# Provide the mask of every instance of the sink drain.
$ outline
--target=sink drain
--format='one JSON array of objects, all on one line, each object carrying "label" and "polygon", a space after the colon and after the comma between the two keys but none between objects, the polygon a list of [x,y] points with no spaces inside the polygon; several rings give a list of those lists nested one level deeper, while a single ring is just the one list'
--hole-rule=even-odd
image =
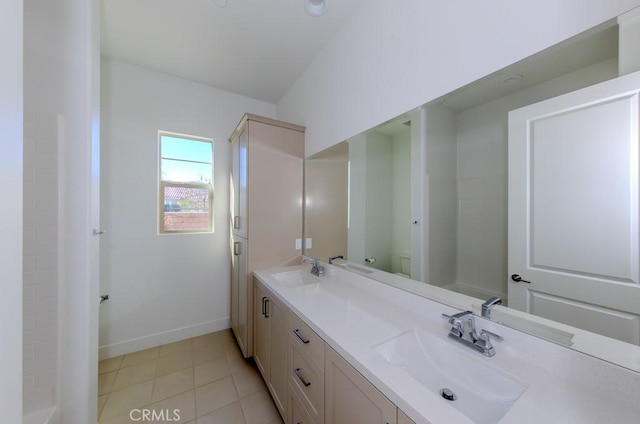
[{"label": "sink drain", "polygon": [[451,390],[447,388],[444,388],[440,390],[440,393],[443,398],[449,401],[455,401],[457,397],[456,396]]}]

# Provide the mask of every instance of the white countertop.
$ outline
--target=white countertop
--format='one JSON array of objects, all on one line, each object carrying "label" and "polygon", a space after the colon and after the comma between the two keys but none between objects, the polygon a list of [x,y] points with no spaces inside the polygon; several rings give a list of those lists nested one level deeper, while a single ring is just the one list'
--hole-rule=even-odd
[{"label": "white countertop", "polygon": [[309,272],[310,264],[259,271],[255,274],[271,291],[384,394],[418,424],[464,424],[473,422],[437,395],[387,361],[374,350],[375,346],[408,330],[419,329],[434,335],[440,335],[454,349],[460,349],[470,358],[525,383],[528,388],[498,423],[503,424],[546,423],[579,424],[594,423],[640,423],[640,374],[626,369],[486,320],[476,317],[476,326],[504,336],[504,342],[494,341],[496,356],[488,358],[446,338],[451,325],[440,315],[460,312],[455,309],[422,297],[333,266],[325,265],[327,276],[317,279],[318,283],[292,287],[272,277],[276,273],[299,270]]}]

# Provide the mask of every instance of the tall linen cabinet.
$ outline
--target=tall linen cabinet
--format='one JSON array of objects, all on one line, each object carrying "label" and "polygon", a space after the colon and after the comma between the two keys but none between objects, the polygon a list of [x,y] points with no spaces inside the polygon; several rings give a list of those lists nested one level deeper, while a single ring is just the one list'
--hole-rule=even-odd
[{"label": "tall linen cabinet", "polygon": [[231,257],[231,327],[245,358],[253,355],[253,271],[273,267],[299,263],[301,254],[302,223],[304,136],[304,127],[250,114],[245,114],[229,139],[231,146],[231,170],[230,205],[232,209],[230,216],[231,235],[230,239]]}]

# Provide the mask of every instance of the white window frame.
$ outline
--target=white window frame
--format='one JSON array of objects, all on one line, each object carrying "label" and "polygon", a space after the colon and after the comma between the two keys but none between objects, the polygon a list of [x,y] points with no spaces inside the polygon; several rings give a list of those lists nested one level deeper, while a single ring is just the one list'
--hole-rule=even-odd
[{"label": "white window frame", "polygon": [[[210,138],[196,136],[160,130],[158,133],[158,227],[158,235],[187,234],[207,234],[215,232],[213,223],[214,219],[214,160],[214,140]],[[165,136],[209,143],[211,146],[211,168],[212,172],[211,179],[211,183],[191,183],[162,180],[162,137]],[[165,211],[165,204],[164,193],[165,187],[183,187],[200,189],[205,188],[209,188],[208,205],[210,218],[208,222],[208,228],[201,230],[193,230],[193,229],[174,231],[166,231],[164,227]]]}]

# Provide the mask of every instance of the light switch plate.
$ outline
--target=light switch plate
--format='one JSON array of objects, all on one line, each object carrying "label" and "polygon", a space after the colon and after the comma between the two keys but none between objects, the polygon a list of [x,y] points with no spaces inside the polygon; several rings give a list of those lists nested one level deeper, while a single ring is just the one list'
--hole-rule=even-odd
[{"label": "light switch plate", "polygon": [[311,249],[312,247],[312,238],[306,238],[305,241],[305,248],[307,249]]},{"label": "light switch plate", "polygon": [[295,242],[295,249],[297,250],[301,250],[302,246],[302,240],[300,239],[296,239]]}]

